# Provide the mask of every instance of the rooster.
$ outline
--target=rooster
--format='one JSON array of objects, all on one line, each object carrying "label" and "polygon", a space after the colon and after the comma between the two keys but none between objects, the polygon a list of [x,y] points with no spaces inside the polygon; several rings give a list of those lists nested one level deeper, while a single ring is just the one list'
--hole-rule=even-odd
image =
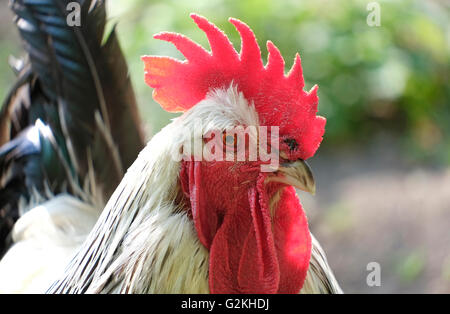
[{"label": "rooster", "polygon": [[[305,161],[316,153],[324,133],[325,119],[316,115],[318,101],[316,85],[310,92],[303,91],[304,84],[300,56],[296,56],[294,64],[288,75],[284,75],[284,60],[273,42],[266,43],[269,53],[267,66],[263,66],[260,49],[254,34],[247,25],[236,19],[229,19],[241,36],[241,50],[239,55],[224,33],[203,17],[192,13],[191,18],[206,33],[211,49],[211,53],[183,35],[167,32],[156,34],[155,38],[172,43],[187,58],[184,62],[169,57],[143,56],[146,82],[154,89],[153,97],[168,112],[185,112],[153,137],[130,168],[108,202],[95,226],[61,278],[52,285],[48,293],[342,293],[340,288],[327,262],[324,252],[309,230],[305,214],[296,193],[295,188],[314,193],[315,185],[311,171]],[[279,167],[271,171],[262,171],[262,166],[273,167],[263,160],[204,160],[189,143],[200,142],[200,149],[208,147],[211,140],[219,138],[230,151],[238,149],[237,137],[229,131],[250,126],[270,128],[275,134],[278,126],[279,134],[266,143],[267,152],[279,150]],[[248,148],[244,144],[243,155],[248,156]]]},{"label": "rooster", "polygon": [[70,1],[54,0],[31,1],[15,0],[10,3],[27,53],[27,59],[13,63],[19,77],[4,103],[0,116],[0,216],[0,257],[4,255],[0,262],[0,292],[16,293],[21,292],[43,293],[59,276],[93,227],[107,200],[120,182],[126,170],[136,158],[144,143],[134,94],[128,74],[127,66],[114,31],[104,37],[106,18],[105,2],[97,0],[80,0],[82,23],[80,27],[71,27],[66,23],[67,5]]}]

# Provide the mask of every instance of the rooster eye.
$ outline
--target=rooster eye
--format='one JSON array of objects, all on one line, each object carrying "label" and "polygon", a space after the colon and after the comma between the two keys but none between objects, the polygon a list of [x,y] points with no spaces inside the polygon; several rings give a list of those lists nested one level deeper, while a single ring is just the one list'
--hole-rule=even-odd
[{"label": "rooster eye", "polygon": [[223,137],[223,142],[228,146],[234,146],[236,143],[236,135],[224,134]]},{"label": "rooster eye", "polygon": [[228,145],[234,145],[234,136],[230,135],[226,135],[225,138],[225,143]]},{"label": "rooster eye", "polygon": [[294,139],[285,139],[284,142],[289,146],[290,150],[294,150],[298,148],[298,144],[296,140]]},{"label": "rooster eye", "polygon": [[227,133],[223,134],[223,143],[228,147],[230,147],[235,150],[237,149],[237,135],[235,134],[225,134]]}]

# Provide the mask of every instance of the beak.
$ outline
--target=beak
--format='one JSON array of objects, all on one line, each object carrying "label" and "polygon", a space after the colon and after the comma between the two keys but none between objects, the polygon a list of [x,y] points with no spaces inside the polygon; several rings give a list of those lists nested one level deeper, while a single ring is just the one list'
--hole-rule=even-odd
[{"label": "beak", "polygon": [[315,181],[311,170],[308,164],[303,160],[300,159],[294,162],[282,163],[279,168],[275,176],[268,177],[269,181],[276,182],[285,183],[283,184],[294,186],[294,187],[314,195],[316,190]]}]

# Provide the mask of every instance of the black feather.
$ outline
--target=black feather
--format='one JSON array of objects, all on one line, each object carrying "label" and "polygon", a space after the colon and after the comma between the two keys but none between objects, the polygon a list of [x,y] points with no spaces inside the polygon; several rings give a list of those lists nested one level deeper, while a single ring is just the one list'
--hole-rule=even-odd
[{"label": "black feather", "polygon": [[[11,0],[11,8],[15,15],[15,21],[29,59],[20,73],[17,81],[4,103],[0,117],[0,146],[0,186],[0,255],[5,246],[6,235],[11,229],[11,224],[20,216],[18,203],[20,199],[29,200],[33,189],[44,195],[48,186],[55,195],[65,190],[76,195],[74,185],[82,188],[91,164],[95,172],[96,182],[103,192],[104,199],[108,198],[122,178],[124,172],[136,158],[144,144],[134,92],[129,78],[127,65],[114,30],[109,35],[102,45],[106,22],[105,0],[77,0],[81,7],[81,26],[68,26],[66,5],[74,0]],[[38,135],[38,143],[34,142],[30,134]]]}]

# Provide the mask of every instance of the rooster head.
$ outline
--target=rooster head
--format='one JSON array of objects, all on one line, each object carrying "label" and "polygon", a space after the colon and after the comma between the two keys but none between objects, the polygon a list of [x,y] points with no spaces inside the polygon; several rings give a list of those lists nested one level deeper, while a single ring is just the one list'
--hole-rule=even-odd
[{"label": "rooster head", "polygon": [[[235,19],[228,20],[235,26],[241,37],[241,50],[238,54],[225,34],[205,18],[192,13],[191,18],[206,33],[211,49],[211,53],[183,35],[166,32],[155,35],[155,38],[171,42],[187,58],[184,62],[169,57],[143,56],[146,83],[154,88],[153,97],[166,110],[172,112],[186,112],[176,122],[188,129],[195,129],[204,148],[213,140],[221,139],[224,146],[223,153],[243,151],[243,159],[209,160],[192,158],[181,161],[179,181],[199,240],[209,251],[209,288],[211,293],[298,293],[302,288],[309,265],[311,250],[311,239],[305,214],[295,192],[295,187],[314,193],[315,189],[313,176],[305,160],[313,156],[321,143],[325,125],[325,119],[317,115],[317,85],[309,92],[303,91],[304,83],[300,58],[297,53],[292,69],[285,75],[283,58],[275,45],[269,41],[267,47],[269,53],[267,65],[263,65],[260,49],[252,30],[244,23]],[[268,164],[267,159],[249,159],[251,145],[238,143],[236,133],[230,133],[231,128],[256,126],[255,132],[249,132],[243,135],[250,142],[256,142],[259,150],[263,141],[270,153],[275,153],[280,165],[271,171],[262,171],[262,166]],[[261,130],[268,130],[268,135],[261,137]],[[213,153],[219,150],[214,146]]]}]

